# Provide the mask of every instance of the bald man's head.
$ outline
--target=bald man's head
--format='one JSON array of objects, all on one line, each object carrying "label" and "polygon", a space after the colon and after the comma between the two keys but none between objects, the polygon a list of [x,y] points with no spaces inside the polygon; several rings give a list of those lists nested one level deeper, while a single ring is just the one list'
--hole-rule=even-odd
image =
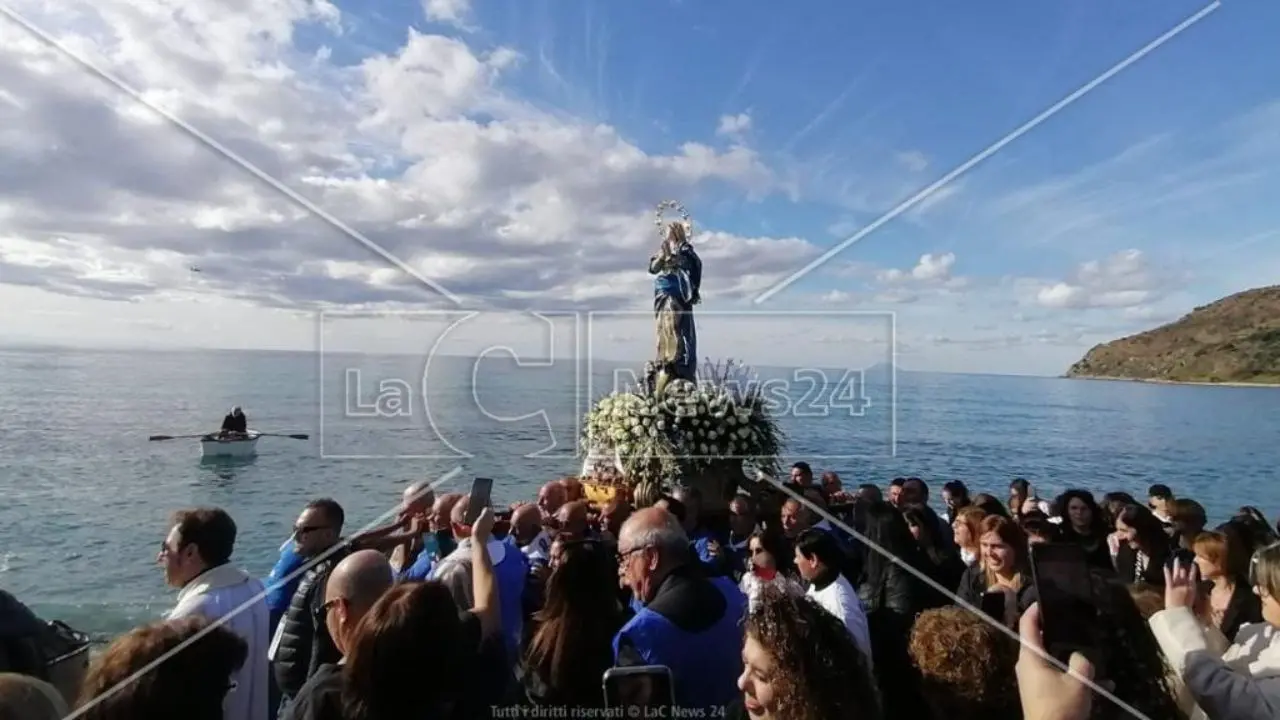
[{"label": "bald man's head", "polygon": [[331,635],[345,654],[348,645],[348,641],[355,627],[373,605],[394,583],[394,573],[385,556],[375,550],[362,550],[351,554],[338,563],[330,573],[324,592],[325,604],[333,608],[326,615],[325,620]]},{"label": "bald man's head", "polygon": [[564,485],[558,481],[553,481],[542,486],[539,491],[537,505],[549,516],[554,516],[567,501],[567,491]]},{"label": "bald man's head", "polygon": [[518,545],[522,547],[533,541],[541,531],[542,520],[540,509],[534,505],[522,505],[514,510],[511,518],[512,530]]},{"label": "bald man's head", "polygon": [[326,602],[340,598],[345,600],[363,613],[394,584],[394,573],[386,557],[375,550],[360,550],[348,556],[338,563],[331,572],[326,587]]},{"label": "bald man's head", "polygon": [[432,531],[439,531],[447,529],[450,525],[452,509],[457,502],[466,496],[459,493],[448,493],[437,498],[432,508],[430,518]]},{"label": "bald man's head", "polygon": [[668,511],[659,507],[651,507],[634,511],[623,524],[619,536],[619,552],[646,547],[656,548],[664,555],[671,555],[678,559],[683,559],[688,553],[688,539],[678,519]]},{"label": "bald man's head", "polygon": [[435,497],[429,481],[423,480],[410,484],[404,491],[402,497],[402,504],[406,513],[412,515],[427,515],[435,503]]},{"label": "bald man's head", "polygon": [[575,501],[567,503],[561,507],[556,517],[562,532],[567,534],[574,538],[580,538],[585,537],[587,531],[588,517],[588,505],[583,501]]},{"label": "bald man's head", "polygon": [[567,501],[572,502],[584,499],[585,493],[582,482],[575,477],[565,477],[558,482],[565,488]]}]

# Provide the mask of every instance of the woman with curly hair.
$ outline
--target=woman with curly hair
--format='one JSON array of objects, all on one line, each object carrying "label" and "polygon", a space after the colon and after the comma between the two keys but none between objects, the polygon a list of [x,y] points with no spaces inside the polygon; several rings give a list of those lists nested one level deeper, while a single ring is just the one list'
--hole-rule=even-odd
[{"label": "woman with curly hair", "polygon": [[909,645],[911,658],[922,675],[921,688],[933,718],[951,720],[1003,720],[1020,717],[1020,702],[1014,670],[1018,655],[1018,644],[1012,637],[989,622],[963,608],[945,607],[926,611],[919,616],[912,630]]},{"label": "woman with curly hair", "polygon": [[226,696],[235,690],[234,674],[245,662],[248,651],[246,643],[228,628],[215,626],[199,615],[179,620],[157,622],[136,628],[113,641],[103,653],[92,661],[81,687],[76,716],[88,720],[114,720],[126,718],[142,720],[177,718],[184,720],[223,720]]},{"label": "woman with curly hair", "polygon": [[754,720],[879,720],[882,716],[879,695],[866,659],[841,621],[807,597],[792,595],[772,586],[765,586],[746,620],[746,631],[742,650],[744,670],[738,681],[747,714]]}]

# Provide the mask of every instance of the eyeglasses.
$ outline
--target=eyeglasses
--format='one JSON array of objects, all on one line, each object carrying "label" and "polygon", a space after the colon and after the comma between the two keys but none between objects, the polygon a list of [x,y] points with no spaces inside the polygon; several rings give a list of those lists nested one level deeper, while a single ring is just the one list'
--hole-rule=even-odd
[{"label": "eyeglasses", "polygon": [[641,545],[625,551],[619,551],[617,554],[618,563],[624,563],[633,555],[638,552],[651,548],[653,546],[647,545]]},{"label": "eyeglasses", "polygon": [[292,533],[296,536],[301,536],[313,532],[326,529],[326,526],[295,526]]},{"label": "eyeglasses", "polygon": [[177,554],[182,549],[181,546],[176,548],[170,547],[166,541],[162,541],[160,545],[160,549],[159,551],[161,555]]}]

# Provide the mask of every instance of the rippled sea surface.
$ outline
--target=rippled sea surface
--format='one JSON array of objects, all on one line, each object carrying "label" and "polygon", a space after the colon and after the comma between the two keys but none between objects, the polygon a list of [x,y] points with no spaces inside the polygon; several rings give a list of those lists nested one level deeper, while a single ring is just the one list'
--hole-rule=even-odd
[{"label": "rippled sea surface", "polygon": [[[452,487],[463,492],[475,474],[495,478],[498,501],[525,499],[546,479],[573,472],[577,419],[624,367],[528,367],[496,360],[437,358],[428,365],[409,357],[326,356],[323,365],[314,354],[257,352],[138,352],[0,349],[0,584],[48,618],[60,618],[103,637],[164,612],[173,600],[153,562],[171,511],[196,504],[227,508],[239,525],[236,560],[253,573],[266,574],[302,503],[326,495],[343,504],[352,528],[370,522],[393,506],[406,482],[462,468]],[[897,373],[896,394],[888,372],[870,374],[861,388],[839,384],[841,372],[825,376],[772,369],[759,372],[774,384],[791,453],[821,469],[837,469],[847,485],[906,475],[952,479],[1003,495],[1011,477],[1027,477],[1045,497],[1070,487],[1143,493],[1150,483],[1162,482],[1206,505],[1215,524],[1242,504],[1256,504],[1272,517],[1280,508],[1280,490],[1274,481],[1280,423],[1280,390],[1160,385],[1019,377]],[[266,432],[309,433],[311,439],[262,438],[254,459],[233,464],[201,462],[196,439],[147,442],[149,434],[188,434],[215,429],[228,407],[243,404],[253,427]]]}]

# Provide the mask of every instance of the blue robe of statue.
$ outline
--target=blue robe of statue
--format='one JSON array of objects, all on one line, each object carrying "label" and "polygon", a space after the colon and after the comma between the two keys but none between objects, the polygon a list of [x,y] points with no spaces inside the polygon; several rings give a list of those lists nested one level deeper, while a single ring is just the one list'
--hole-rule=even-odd
[{"label": "blue robe of statue", "polygon": [[651,258],[649,272],[654,275],[654,301],[655,319],[668,305],[676,314],[676,330],[678,345],[675,361],[676,376],[691,380],[696,377],[696,333],[692,307],[700,302],[700,287],[702,267],[700,259],[690,244],[685,242],[669,257],[655,256]]}]

